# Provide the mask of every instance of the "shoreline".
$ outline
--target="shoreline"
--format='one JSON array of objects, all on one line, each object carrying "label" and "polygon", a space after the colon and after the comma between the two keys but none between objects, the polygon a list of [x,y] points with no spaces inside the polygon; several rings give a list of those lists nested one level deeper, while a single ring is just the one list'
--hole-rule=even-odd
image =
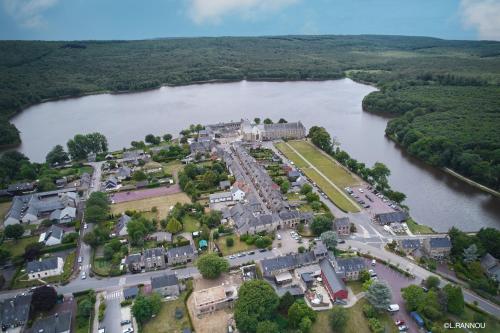
[{"label": "shoreline", "polygon": [[[43,99],[37,103],[23,106],[8,118],[9,121],[17,116],[26,109],[36,105],[48,102],[53,102],[80,98],[89,96],[105,94],[116,95],[127,94],[131,94],[158,90],[164,87],[179,87],[193,85],[212,84],[235,83],[244,81],[255,82],[316,82],[340,80],[345,79],[349,79],[357,83],[371,86],[375,88],[380,89],[376,84],[359,80],[349,76],[346,70],[341,77],[333,78],[313,79],[301,79],[297,80],[289,79],[272,78],[250,79],[246,78],[240,79],[218,79],[195,81],[184,83],[175,84],[167,83],[154,87],[136,90],[124,90],[120,91],[100,90],[88,92],[73,96],[69,95]],[[484,185],[478,183],[448,168],[436,168],[480,190],[500,198],[500,192],[494,190]],[[389,120],[399,116],[388,113],[380,112],[372,112],[367,110],[362,106],[363,112],[367,112]],[[22,143],[20,139],[19,142],[7,145],[0,146],[0,154],[11,149],[19,147]],[[394,142],[401,147],[397,141],[389,137]],[[432,167],[431,165],[424,161],[421,161],[425,164]],[[407,149],[402,147],[407,153]]]}]

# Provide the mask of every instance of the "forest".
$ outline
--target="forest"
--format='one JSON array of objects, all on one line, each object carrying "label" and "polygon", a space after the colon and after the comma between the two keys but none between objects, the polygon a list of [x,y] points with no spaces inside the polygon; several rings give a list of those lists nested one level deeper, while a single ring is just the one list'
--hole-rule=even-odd
[{"label": "forest", "polygon": [[103,92],[134,91],[155,88],[164,84],[179,85],[214,80],[319,80],[349,77],[357,81],[376,85],[381,90],[367,96],[363,104],[366,111],[395,113],[400,117],[390,122],[386,134],[407,148],[410,153],[434,165],[447,166],[483,184],[499,189],[499,157],[500,141],[498,137],[499,117],[498,97],[500,84],[500,43],[489,41],[455,41],[423,37],[361,35],[347,36],[285,36],[263,37],[177,38],[130,41],[74,41],[70,42],[18,41],[0,41],[0,147],[20,144],[20,138],[17,129],[7,121],[22,109],[45,100]]}]

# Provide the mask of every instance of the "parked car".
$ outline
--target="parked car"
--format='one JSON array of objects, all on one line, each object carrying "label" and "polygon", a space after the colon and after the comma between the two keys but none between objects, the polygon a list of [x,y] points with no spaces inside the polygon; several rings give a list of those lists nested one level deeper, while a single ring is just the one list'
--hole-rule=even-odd
[{"label": "parked car", "polygon": [[88,228],[88,224],[86,223],[84,223],[84,229],[87,229]]},{"label": "parked car", "polygon": [[123,330],[123,333],[132,333],[133,331],[134,330],[130,327],[126,328],[128,329]]},{"label": "parked car", "polygon": [[78,258],[78,263],[82,263],[83,259],[82,255],[81,257],[80,255]]},{"label": "parked car", "polygon": [[119,323],[122,325],[126,325],[131,324],[131,321],[129,320],[123,320]]},{"label": "parked car", "polygon": [[86,279],[86,272],[83,272],[81,275],[81,279],[83,280]]},{"label": "parked car", "polygon": [[388,308],[387,307],[387,311],[391,312],[395,312],[399,311],[399,305],[397,304],[390,304]]},{"label": "parked car", "polygon": [[400,325],[402,326],[398,326],[398,330],[401,332],[407,331],[408,329],[409,328],[405,325]]},{"label": "parked car", "polygon": [[375,266],[376,264],[376,259],[372,259],[371,264],[371,266]]},{"label": "parked car", "polygon": [[277,234],[277,239],[280,240],[281,240],[281,235],[279,234]]},{"label": "parked car", "polygon": [[403,320],[396,320],[395,323],[396,326],[399,326],[405,324],[405,321]]},{"label": "parked car", "polygon": [[364,190],[361,188],[359,188],[359,192],[362,193],[364,193]]}]

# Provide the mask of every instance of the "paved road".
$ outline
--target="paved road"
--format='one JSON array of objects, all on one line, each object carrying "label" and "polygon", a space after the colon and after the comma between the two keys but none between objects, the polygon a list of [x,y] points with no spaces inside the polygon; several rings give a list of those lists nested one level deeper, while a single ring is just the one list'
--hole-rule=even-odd
[{"label": "paved road", "polygon": [[105,327],[106,332],[113,333],[121,333],[122,331],[120,323],[121,321],[121,308],[120,303],[123,299],[123,294],[121,289],[116,291],[109,291],[104,294],[106,306],[105,316],[101,324],[101,327]]}]

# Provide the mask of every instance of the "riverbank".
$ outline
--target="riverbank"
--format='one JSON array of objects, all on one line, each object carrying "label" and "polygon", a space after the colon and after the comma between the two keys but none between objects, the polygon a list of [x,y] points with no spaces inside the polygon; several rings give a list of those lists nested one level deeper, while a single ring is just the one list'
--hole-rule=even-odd
[{"label": "riverbank", "polygon": [[442,168],[443,171],[467,183],[475,187],[491,194],[495,196],[500,198],[500,192],[494,190],[488,187],[478,183],[448,168]]}]

